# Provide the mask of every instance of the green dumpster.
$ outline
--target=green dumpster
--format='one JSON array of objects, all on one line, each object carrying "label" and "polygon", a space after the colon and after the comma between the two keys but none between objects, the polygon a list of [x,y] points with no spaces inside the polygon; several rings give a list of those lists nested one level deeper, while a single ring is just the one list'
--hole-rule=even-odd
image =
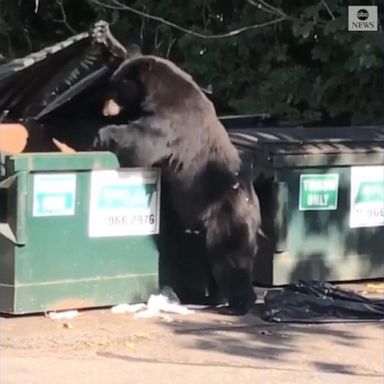
[{"label": "green dumpster", "polygon": [[0,193],[0,312],[16,314],[101,306],[146,301],[148,297],[158,286],[158,262],[159,254],[155,241],[159,228],[160,200],[160,175],[157,169],[120,169],[116,157],[109,152],[93,153],[59,154],[53,153],[25,154],[3,157]]},{"label": "green dumpster", "polygon": [[239,149],[254,172],[255,186],[260,199],[264,228],[267,238],[261,240],[261,246],[254,272],[255,282],[270,285],[278,285],[303,280],[349,281],[384,277],[384,129],[380,127],[341,127],[323,128],[286,127],[282,128],[249,128],[232,130],[230,134],[232,141]]},{"label": "green dumpster", "polygon": [[[253,122],[246,127],[247,119],[237,118],[230,121],[222,120],[251,174],[260,200],[265,238],[260,238],[259,248],[254,271],[254,283],[268,286],[286,284],[300,280],[349,281],[384,277],[384,129],[380,127],[263,127]],[[162,209],[160,243],[161,247],[160,280],[163,284],[170,285],[184,303],[196,302],[219,303],[220,298],[210,273],[205,251],[204,239],[201,234],[187,233],[170,209]],[[166,194],[162,193],[162,207],[167,207]]]},{"label": "green dumpster", "polygon": [[[266,237],[259,240],[259,250],[255,264],[254,285],[281,285],[303,280],[323,280],[332,282],[380,278],[384,278],[384,129],[380,127],[275,127],[249,126],[241,127],[248,119],[221,120],[227,127],[231,140],[239,150],[244,163],[248,167],[260,199],[263,227]],[[216,304],[220,303],[219,293],[211,275],[205,252],[205,243],[203,234],[187,233],[167,203],[167,195],[165,190],[162,194],[162,208],[160,246],[160,282],[173,288],[184,303],[201,303]]]}]

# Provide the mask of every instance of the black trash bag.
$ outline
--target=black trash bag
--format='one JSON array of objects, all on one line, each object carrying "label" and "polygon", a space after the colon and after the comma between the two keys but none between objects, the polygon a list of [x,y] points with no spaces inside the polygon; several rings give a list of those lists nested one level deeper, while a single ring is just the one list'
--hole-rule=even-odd
[{"label": "black trash bag", "polygon": [[265,306],[262,315],[263,320],[271,322],[281,322],[312,323],[346,321],[361,321],[384,320],[384,300],[376,299],[369,299],[351,291],[343,290],[328,283],[319,281],[300,281],[297,283],[286,286],[282,291],[278,292],[269,291],[264,298],[265,302]]}]

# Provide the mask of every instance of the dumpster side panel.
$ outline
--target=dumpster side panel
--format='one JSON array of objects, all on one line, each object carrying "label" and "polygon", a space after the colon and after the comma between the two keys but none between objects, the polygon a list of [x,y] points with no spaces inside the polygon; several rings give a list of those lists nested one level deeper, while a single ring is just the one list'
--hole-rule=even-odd
[{"label": "dumpster side panel", "polygon": [[[129,275],[153,272],[153,263],[152,256],[155,249],[153,240],[147,236],[117,237],[108,237],[90,238],[88,233],[89,199],[90,193],[89,172],[79,172],[74,175],[76,179],[75,202],[75,209],[73,215],[51,216],[37,216],[33,214],[34,198],[33,193],[29,193],[26,217],[28,230],[27,246],[19,264],[17,280],[26,283],[37,281],[56,281],[65,279],[70,275],[73,280],[83,278],[107,276],[118,274],[124,274],[124,270],[129,270]],[[33,192],[34,174],[30,174],[28,190]]]},{"label": "dumpster side panel", "polygon": [[14,281],[15,275],[15,256],[16,250],[13,243],[8,239],[0,235],[0,248],[1,252],[0,263],[0,285],[12,285]]},{"label": "dumpster side panel", "polygon": [[90,172],[79,172],[71,174],[75,177],[74,206],[73,214],[57,216],[38,216],[35,207],[37,203],[34,195],[36,174],[30,174],[28,178],[28,199],[26,216],[27,238],[26,244],[16,261],[17,265],[15,280],[17,292],[16,312],[21,313],[35,311],[109,305],[121,302],[145,301],[157,286],[157,267],[158,251],[151,236],[140,236],[105,238],[90,238],[88,232],[90,184]]},{"label": "dumpster side panel", "polygon": [[82,279],[69,279],[62,281],[54,281],[42,282],[31,284],[19,284],[14,288],[15,294],[15,299],[12,305],[7,307],[9,313],[19,314],[72,309],[87,308],[115,305],[122,303],[134,303],[145,302],[150,294],[157,288],[157,278],[155,273],[146,275],[128,276],[127,275]]},{"label": "dumpster side panel", "polygon": [[[158,270],[159,254],[155,240],[156,235],[125,235],[113,236],[102,233],[95,237],[90,236],[89,224],[92,169],[86,170],[89,160],[83,167],[76,163],[72,154],[71,163],[77,170],[66,169],[61,165],[59,171],[53,169],[48,171],[19,171],[15,174],[18,180],[12,199],[6,199],[7,215],[7,223],[12,222],[16,240],[12,241],[0,234],[0,290],[3,297],[0,301],[0,311],[17,314],[56,310],[102,306],[146,301],[151,293],[158,289]],[[49,169],[49,165],[41,163],[41,154],[39,168]],[[148,171],[134,170],[139,175]],[[22,245],[16,244],[17,240],[22,238]],[[141,193],[145,188],[135,188]],[[117,178],[125,176],[117,172]],[[64,164],[66,155],[62,155]],[[83,161],[81,155],[77,161]]]},{"label": "dumpster side panel", "polygon": [[[285,210],[287,214],[287,228],[281,227],[275,229],[280,233],[286,233],[286,249],[274,254],[273,263],[274,274],[273,279],[273,284],[284,284],[301,279],[340,280],[349,280],[367,278],[376,278],[384,276],[384,265],[383,261],[384,249],[384,226],[365,228],[350,228],[351,167],[317,167],[315,168],[282,168],[279,173],[281,181],[285,183],[288,190],[288,199],[285,203]],[[337,202],[336,206],[329,204],[322,207],[318,205],[321,201],[313,201],[314,209],[300,208],[302,189],[301,192],[303,174],[309,180],[312,175],[337,175],[338,181]],[[317,199],[322,194],[313,194],[312,201]],[[334,197],[333,190],[327,192],[330,198]]]}]

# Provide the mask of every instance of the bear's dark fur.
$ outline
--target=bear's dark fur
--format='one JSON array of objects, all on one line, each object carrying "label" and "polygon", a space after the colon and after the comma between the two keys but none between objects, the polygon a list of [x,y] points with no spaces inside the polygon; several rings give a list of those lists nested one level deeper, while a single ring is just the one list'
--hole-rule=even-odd
[{"label": "bear's dark fur", "polygon": [[[111,149],[118,157],[122,166],[161,167],[163,176],[168,186],[167,190],[175,210],[186,228],[203,230],[206,237],[207,251],[211,264],[213,275],[222,293],[228,301],[228,306],[223,308],[220,312],[239,315],[247,313],[255,300],[251,277],[257,246],[257,236],[260,226],[260,212],[258,199],[247,176],[243,174],[239,155],[218,118],[213,105],[190,76],[170,61],[153,56],[144,56],[124,62],[111,78],[113,103],[109,101],[106,106],[112,106],[110,115],[114,115],[121,110],[130,108],[132,98],[131,89],[142,95],[140,118],[124,125],[111,125],[101,129],[95,141],[93,149]],[[108,108],[104,108],[104,113],[108,114]]]}]

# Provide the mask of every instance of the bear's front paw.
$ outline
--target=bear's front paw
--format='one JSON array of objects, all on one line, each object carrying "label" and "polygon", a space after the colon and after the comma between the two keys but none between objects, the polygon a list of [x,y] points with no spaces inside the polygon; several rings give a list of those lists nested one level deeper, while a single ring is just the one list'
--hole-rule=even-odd
[{"label": "bear's front paw", "polygon": [[253,296],[245,299],[239,299],[235,301],[230,301],[228,305],[226,306],[221,307],[217,308],[217,311],[221,314],[233,316],[244,316],[250,311],[256,300],[256,296]]},{"label": "bear's front paw", "polygon": [[106,150],[112,147],[114,130],[109,127],[105,127],[107,128],[101,128],[98,132],[93,141],[92,148],[93,149],[102,150]]}]

